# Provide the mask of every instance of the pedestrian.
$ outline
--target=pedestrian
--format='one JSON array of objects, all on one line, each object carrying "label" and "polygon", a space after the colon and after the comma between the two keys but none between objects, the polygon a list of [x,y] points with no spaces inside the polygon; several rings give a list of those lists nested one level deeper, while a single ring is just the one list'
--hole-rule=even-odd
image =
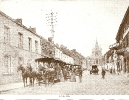
[{"label": "pedestrian", "polygon": [[105,77],[105,73],[106,73],[104,69],[102,69],[102,72],[101,72],[103,80]]},{"label": "pedestrian", "polygon": [[83,69],[79,68],[79,81],[82,82],[82,70]]},{"label": "pedestrian", "polygon": [[112,69],[111,67],[110,72],[112,75]]},{"label": "pedestrian", "polygon": [[72,82],[76,82],[76,80],[75,69],[72,69],[71,74],[70,82],[71,81]]}]

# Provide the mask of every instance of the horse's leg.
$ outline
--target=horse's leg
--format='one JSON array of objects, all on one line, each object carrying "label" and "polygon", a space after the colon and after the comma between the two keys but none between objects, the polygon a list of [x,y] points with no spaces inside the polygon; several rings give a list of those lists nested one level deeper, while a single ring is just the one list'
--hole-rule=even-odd
[{"label": "horse's leg", "polygon": [[33,85],[34,87],[35,78],[34,76],[33,79]]},{"label": "horse's leg", "polygon": [[49,87],[50,79],[51,78],[48,78],[47,80],[47,84]]},{"label": "horse's leg", "polygon": [[44,82],[46,88],[46,79],[44,79]]},{"label": "horse's leg", "polygon": [[38,76],[38,84],[40,87],[40,76]]},{"label": "horse's leg", "polygon": [[25,78],[23,76],[23,80],[24,86],[25,88]]},{"label": "horse's leg", "polygon": [[54,84],[54,78],[52,76],[51,81],[52,81],[51,86]]},{"label": "horse's leg", "polygon": [[32,78],[30,76],[29,80],[30,78],[30,86],[32,86]]},{"label": "horse's leg", "polygon": [[26,86],[25,84],[26,87],[27,85],[27,78],[26,77],[24,78]]}]

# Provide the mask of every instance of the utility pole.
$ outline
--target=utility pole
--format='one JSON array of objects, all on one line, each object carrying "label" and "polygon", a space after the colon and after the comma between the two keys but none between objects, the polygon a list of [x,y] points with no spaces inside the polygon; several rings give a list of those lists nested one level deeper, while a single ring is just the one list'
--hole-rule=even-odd
[{"label": "utility pole", "polygon": [[54,39],[54,35],[55,31],[54,28],[56,24],[57,20],[57,13],[53,13],[52,9],[50,14],[46,14],[47,25],[51,27],[51,31],[50,29],[51,33],[51,41],[52,49],[51,47],[52,51],[52,57],[55,58],[55,52]]},{"label": "utility pole", "polygon": [[48,26],[51,26],[51,30],[49,31],[51,31],[52,39],[52,43],[54,43],[54,31],[55,33],[54,26],[56,25],[57,19],[57,13],[53,13],[51,9],[51,13],[50,14],[46,14],[46,17]]}]

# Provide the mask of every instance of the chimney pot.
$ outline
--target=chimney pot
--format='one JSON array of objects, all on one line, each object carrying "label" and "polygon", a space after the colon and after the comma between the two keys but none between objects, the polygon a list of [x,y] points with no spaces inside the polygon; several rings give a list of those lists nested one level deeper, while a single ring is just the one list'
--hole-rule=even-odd
[{"label": "chimney pot", "polygon": [[33,32],[36,33],[36,28],[35,27],[33,28],[30,26],[28,29]]},{"label": "chimney pot", "polygon": [[15,19],[15,22],[21,25],[22,25],[22,19],[18,18],[19,19]]}]

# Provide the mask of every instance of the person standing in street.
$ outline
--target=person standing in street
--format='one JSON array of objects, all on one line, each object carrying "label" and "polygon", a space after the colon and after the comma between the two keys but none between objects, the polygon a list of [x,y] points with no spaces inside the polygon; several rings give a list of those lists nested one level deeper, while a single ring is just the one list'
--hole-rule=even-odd
[{"label": "person standing in street", "polygon": [[79,81],[82,82],[82,70],[83,69],[79,68]]},{"label": "person standing in street", "polygon": [[106,73],[104,69],[103,68],[101,73],[102,75],[102,79],[106,78],[105,77],[105,73]]}]

